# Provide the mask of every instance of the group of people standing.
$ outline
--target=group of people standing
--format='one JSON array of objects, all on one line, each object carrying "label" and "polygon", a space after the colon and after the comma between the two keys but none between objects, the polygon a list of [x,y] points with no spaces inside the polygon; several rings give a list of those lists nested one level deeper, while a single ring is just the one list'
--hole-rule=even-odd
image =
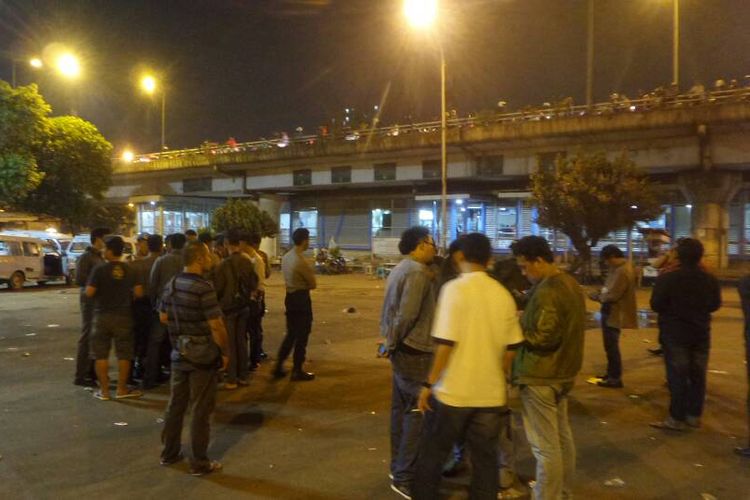
[{"label": "group of people standing", "polygon": [[[181,443],[182,422],[188,407],[192,406],[192,443],[191,474],[200,475],[219,469],[221,465],[206,458],[210,428],[209,424],[221,373],[224,389],[234,390],[249,383],[249,374],[258,368],[264,358],[262,319],[265,313],[265,281],[271,273],[268,258],[260,249],[261,236],[246,231],[229,230],[214,239],[210,234],[190,231],[168,235],[165,243],[160,235],[139,235],[136,258],[128,263],[123,260],[124,241],[104,227],[91,231],[91,244],[78,260],[76,280],[81,289],[80,295],[82,326],[74,384],[95,387],[94,397],[103,401],[111,400],[108,360],[113,343],[119,370],[115,399],[138,398],[164,380],[165,370],[170,372],[171,390],[162,437],[164,445],[161,460],[163,466],[182,460]],[[272,373],[275,380],[285,376],[284,363],[294,349],[293,381],[314,380],[314,374],[304,371],[305,353],[312,322],[310,292],[316,285],[312,267],[301,257],[309,244],[309,231],[299,228],[292,237],[296,245],[281,261],[287,287],[287,331]],[[140,390],[135,383],[140,378]]]},{"label": "group of people standing", "polygon": [[[440,481],[468,445],[472,465],[471,498],[516,498],[520,492],[513,486],[515,476],[508,393],[511,383],[519,392],[524,430],[537,466],[532,496],[540,500],[569,498],[576,459],[575,446],[568,419],[568,397],[582,365],[585,327],[587,314],[583,286],[556,265],[548,242],[539,236],[526,236],[512,245],[515,262],[532,285],[524,293],[488,269],[492,253],[489,239],[478,233],[464,235],[452,243],[443,263],[437,267],[435,244],[426,228],[416,227],[403,232],[399,248],[405,259],[395,267],[388,278],[381,318],[381,332],[392,366],[391,453],[390,474],[392,490],[404,498],[437,499]],[[719,281],[702,266],[703,246],[697,239],[681,238],[673,250],[672,263],[656,281],[650,304],[659,317],[659,339],[664,351],[671,400],[668,417],[650,425],[673,432],[700,427],[705,397],[711,314],[721,306]],[[600,387],[623,388],[619,340],[622,329],[637,328],[636,272],[621,250],[612,245],[603,248],[600,257],[607,270],[604,286],[589,297],[601,303],[601,321],[608,371],[591,381]],[[746,448],[737,453],[750,454]]]}]

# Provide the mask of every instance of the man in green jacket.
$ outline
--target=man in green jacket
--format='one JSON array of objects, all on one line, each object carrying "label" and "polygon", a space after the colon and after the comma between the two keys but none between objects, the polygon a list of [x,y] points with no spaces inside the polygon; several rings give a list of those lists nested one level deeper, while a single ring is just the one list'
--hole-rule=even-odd
[{"label": "man in green jacket", "polygon": [[512,382],[520,388],[524,426],[527,437],[537,462],[534,497],[539,500],[554,500],[569,497],[575,465],[575,447],[569,423],[567,407],[568,395],[582,364],[585,320],[586,311],[583,291],[574,278],[558,269],[553,262],[553,254],[546,239],[536,236],[526,236],[511,247],[518,263],[526,276],[534,285],[521,319],[524,341],[516,350],[512,373]]}]

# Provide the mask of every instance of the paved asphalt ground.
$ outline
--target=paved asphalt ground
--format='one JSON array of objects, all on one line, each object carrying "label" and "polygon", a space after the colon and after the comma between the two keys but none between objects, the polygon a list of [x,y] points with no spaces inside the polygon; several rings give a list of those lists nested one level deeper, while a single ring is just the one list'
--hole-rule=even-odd
[{"label": "paved asphalt ground", "polygon": [[[93,399],[91,393],[72,384],[79,320],[77,290],[57,287],[12,292],[0,289],[0,499],[49,498],[179,498],[390,499],[387,461],[389,457],[388,420],[391,375],[387,361],[375,358],[383,283],[360,275],[320,277],[320,288],[313,296],[316,317],[309,351],[310,369],[318,373],[318,380],[308,383],[272,382],[267,364],[255,375],[249,387],[234,391],[220,391],[209,453],[224,463],[224,471],[201,479],[188,475],[185,463],[166,468],[159,465],[161,418],[169,395],[166,386],[136,401],[103,402]],[[646,353],[646,348],[655,346],[656,332],[652,327],[624,334],[625,389],[603,389],[584,383],[587,376],[602,370],[604,357],[598,329],[588,331],[584,369],[571,400],[571,418],[579,456],[575,496],[586,499],[750,499],[750,462],[732,455],[733,446],[745,443],[745,382],[741,314],[735,290],[724,289],[724,306],[715,318],[704,428],[685,434],[670,434],[650,428],[647,423],[664,416],[668,400],[662,360]],[[266,328],[267,350],[274,353],[283,333],[283,289],[277,272],[271,280]],[[533,461],[523,435],[519,432],[519,472],[526,478],[533,477]],[[465,476],[444,483],[449,498],[465,498]],[[649,291],[639,293],[639,306],[646,306]],[[623,486],[607,486],[605,482],[619,477]],[[352,315],[343,311],[352,305],[358,311]]]}]

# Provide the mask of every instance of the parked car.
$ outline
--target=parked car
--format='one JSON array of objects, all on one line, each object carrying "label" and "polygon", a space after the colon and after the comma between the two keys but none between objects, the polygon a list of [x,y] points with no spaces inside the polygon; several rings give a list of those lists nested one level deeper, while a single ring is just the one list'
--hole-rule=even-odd
[{"label": "parked car", "polygon": [[49,244],[41,239],[28,236],[22,236],[0,233],[0,283],[4,283],[13,289],[21,289],[27,281],[35,281],[39,286],[50,280],[62,278],[62,256],[51,252],[45,254],[45,245]]},{"label": "parked car", "polygon": [[[71,278],[71,282],[75,282],[75,273],[76,263],[79,257],[85,252],[86,248],[90,246],[90,234],[78,234],[73,237],[67,248],[67,273]],[[136,246],[136,240],[130,237],[122,236],[125,244],[123,260],[130,261],[134,259]]]},{"label": "parked car", "polygon": [[71,284],[72,281],[68,272],[68,260],[67,249],[74,236],[68,234],[60,233],[53,231],[25,230],[4,230],[3,234],[19,236],[25,236],[40,239],[45,243],[43,249],[45,255],[57,256],[60,259],[51,258],[47,259],[50,265],[54,265],[54,261],[59,260],[60,265],[60,269],[51,269],[49,275],[64,277],[67,284]]}]

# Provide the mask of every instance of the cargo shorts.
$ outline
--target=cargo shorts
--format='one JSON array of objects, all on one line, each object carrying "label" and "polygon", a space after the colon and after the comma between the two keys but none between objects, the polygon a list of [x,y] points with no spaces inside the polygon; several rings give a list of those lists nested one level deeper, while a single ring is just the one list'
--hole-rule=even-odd
[{"label": "cargo shorts", "polygon": [[90,341],[90,355],[93,360],[101,360],[108,359],[112,343],[114,341],[116,356],[118,360],[132,360],[134,356],[133,318],[129,315],[113,314],[94,312],[93,326]]}]

